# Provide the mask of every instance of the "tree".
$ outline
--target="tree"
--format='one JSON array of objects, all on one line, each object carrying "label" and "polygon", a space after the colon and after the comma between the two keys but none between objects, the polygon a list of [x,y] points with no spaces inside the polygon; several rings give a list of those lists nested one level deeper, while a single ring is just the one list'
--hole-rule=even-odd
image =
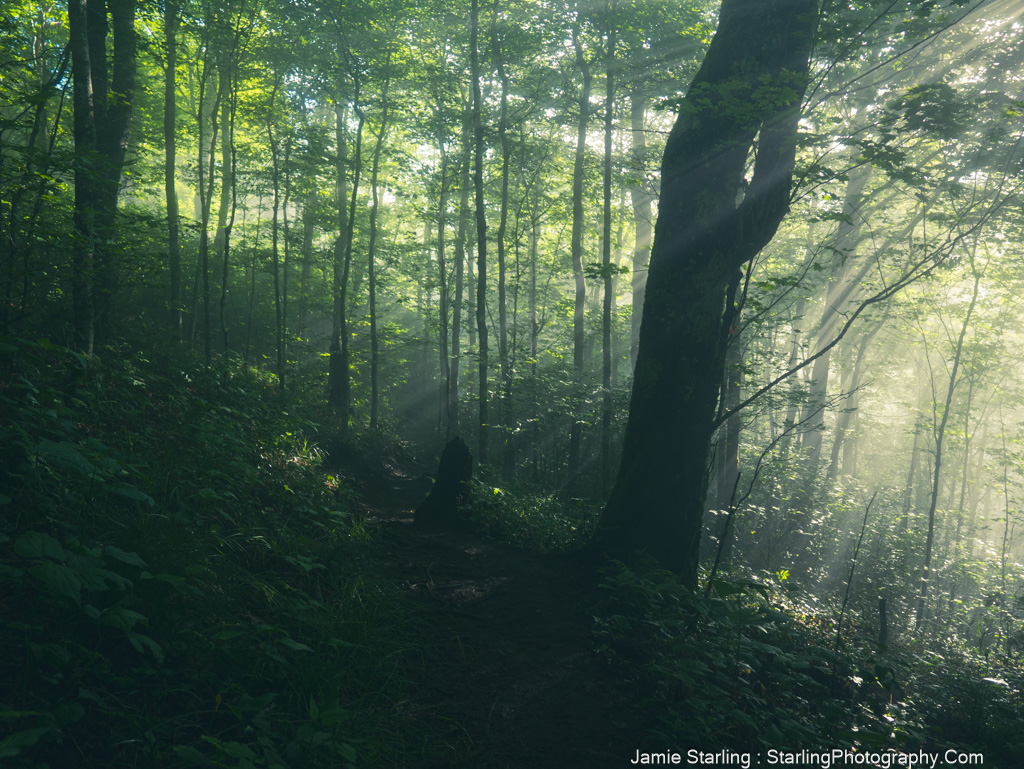
[{"label": "tree", "polygon": [[[817,3],[812,0],[723,0],[718,30],[680,108],[663,156],[661,201],[652,251],[634,382],[620,468],[601,521],[598,545],[619,554],[644,548],[692,588],[696,587],[699,545],[707,484],[707,469],[718,394],[724,371],[725,301],[729,278],[769,242],[789,207],[799,117],[818,16]],[[744,185],[749,155],[756,146],[752,178]]]},{"label": "tree", "polygon": [[[75,336],[80,347],[91,354],[97,337],[102,341],[107,335],[118,270],[113,251],[109,246],[115,224],[119,186],[125,162],[135,89],[136,61],[135,3],[131,0],[111,0],[109,4],[109,23],[107,4],[85,0],[72,0],[68,6],[74,102],[75,170],[75,197],[74,208],[75,252],[72,282]],[[108,69],[107,38],[112,27],[112,63]]]}]

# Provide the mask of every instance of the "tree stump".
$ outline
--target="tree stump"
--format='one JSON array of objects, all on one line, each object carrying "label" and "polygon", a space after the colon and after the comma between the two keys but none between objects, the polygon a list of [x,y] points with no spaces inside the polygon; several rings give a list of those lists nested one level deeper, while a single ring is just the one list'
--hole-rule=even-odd
[{"label": "tree stump", "polygon": [[442,453],[434,485],[428,495],[415,511],[415,523],[453,523],[457,517],[457,509],[472,475],[473,458],[467,446],[461,438],[456,437],[447,444]]}]

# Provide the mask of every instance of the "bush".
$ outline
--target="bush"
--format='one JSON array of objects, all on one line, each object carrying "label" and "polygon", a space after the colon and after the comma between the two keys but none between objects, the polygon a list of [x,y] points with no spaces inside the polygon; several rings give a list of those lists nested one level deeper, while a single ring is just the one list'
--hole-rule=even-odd
[{"label": "bush", "polygon": [[177,354],[158,364],[120,350],[106,350],[102,363],[51,344],[7,337],[0,341],[0,618],[0,723],[0,758],[5,766],[134,765],[156,766],[341,767],[381,751],[387,727],[373,718],[394,671],[397,602],[374,574],[366,535],[346,508],[344,488],[320,470],[318,453],[308,442],[313,430],[270,386],[244,372],[213,372]]}]

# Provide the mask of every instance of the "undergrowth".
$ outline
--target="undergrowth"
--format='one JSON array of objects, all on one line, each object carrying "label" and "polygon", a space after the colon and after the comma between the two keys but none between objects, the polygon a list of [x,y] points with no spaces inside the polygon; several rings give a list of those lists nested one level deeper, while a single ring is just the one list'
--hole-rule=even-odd
[{"label": "undergrowth", "polygon": [[401,605],[376,573],[369,540],[348,509],[345,488],[323,472],[310,441],[315,427],[270,387],[246,371],[211,371],[173,351],[158,363],[123,350],[105,350],[101,359],[84,357],[47,342],[0,338],[0,670],[0,763],[11,767],[116,766],[337,767],[373,764],[392,741],[385,715],[399,680]]},{"label": "undergrowth", "polygon": [[694,749],[710,752],[726,749],[765,753],[768,749],[825,751],[834,748],[872,753],[955,750],[957,755],[981,754],[988,769],[1013,769],[1024,751],[1024,718],[1021,700],[1024,676],[1019,660],[984,659],[961,647],[946,645],[937,650],[935,639],[919,639],[905,645],[884,647],[851,631],[837,644],[834,621],[826,608],[772,582],[749,577],[716,579],[709,595],[689,593],[673,575],[647,562],[633,568],[618,561],[607,569],[604,585],[607,594],[598,612],[596,634],[602,649],[649,716],[651,745],[660,750]]},{"label": "undergrowth", "polygon": [[516,485],[497,487],[487,482],[474,479],[470,484],[462,510],[470,524],[482,532],[524,548],[542,552],[557,552],[577,549],[587,544],[597,524],[600,508],[592,501],[581,499],[563,499],[554,494],[538,494],[530,489]]}]

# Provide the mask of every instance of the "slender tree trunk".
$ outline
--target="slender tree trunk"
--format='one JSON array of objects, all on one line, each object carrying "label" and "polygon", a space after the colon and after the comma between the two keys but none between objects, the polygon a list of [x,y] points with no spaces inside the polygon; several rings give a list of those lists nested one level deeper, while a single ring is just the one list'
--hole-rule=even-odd
[{"label": "slender tree trunk", "polygon": [[437,231],[437,265],[439,293],[438,316],[439,349],[441,372],[440,413],[446,444],[453,434],[453,420],[451,412],[451,361],[449,355],[449,327],[450,305],[446,242],[447,212],[449,188],[448,177],[448,156],[442,137],[438,141],[441,157]]},{"label": "slender tree trunk", "polygon": [[377,330],[376,293],[376,247],[379,231],[378,219],[380,202],[379,197],[379,176],[381,155],[388,128],[391,55],[389,50],[387,57],[381,89],[381,119],[373,153],[371,173],[371,206],[369,220],[369,235],[367,250],[368,311],[369,317],[371,381],[370,416],[369,429],[374,432],[379,426],[379,401],[380,395],[379,372],[379,340]]},{"label": "slender tree trunk", "polygon": [[[222,163],[224,167],[222,174],[222,207],[224,211],[218,233],[221,243],[219,250],[222,258],[221,289],[219,303],[219,316],[224,356],[228,356],[230,347],[227,320],[227,303],[229,290],[231,235],[237,209],[236,168],[236,153],[234,141],[234,126],[237,101],[237,96],[233,81],[234,75],[233,69],[228,74],[226,99],[223,100],[221,129],[222,133]],[[225,64],[229,67],[233,67],[233,56],[228,56]]]},{"label": "slender tree trunk", "polygon": [[854,420],[859,406],[859,390],[861,381],[864,357],[870,342],[882,327],[880,323],[877,327],[862,336],[845,387],[847,393],[844,406],[838,415],[836,430],[831,451],[829,466],[826,477],[826,482],[831,485],[837,477],[840,467],[840,454],[842,457],[842,473],[851,476],[856,474],[856,436],[852,436]]},{"label": "slender tree trunk", "polygon": [[928,527],[920,589],[917,604],[915,626],[919,631],[924,619],[928,591],[931,578],[931,565],[937,505],[940,487],[944,442],[946,430],[956,386],[962,355],[964,342],[977,301],[982,273],[975,269],[973,292],[955,348],[946,396],[941,417],[936,424],[933,420],[935,444],[935,457],[932,481],[932,489],[928,514]]},{"label": "slender tree trunk", "polygon": [[[221,282],[218,309],[218,317],[225,353],[228,347],[226,322],[227,278],[229,273],[228,216],[233,185],[231,156],[232,152],[232,138],[230,129],[233,105],[232,72],[233,57],[230,45],[217,52],[218,96],[220,104],[219,117],[220,149],[220,184],[216,231],[213,247],[214,256],[221,264]],[[216,26],[221,32],[219,44],[224,46],[224,41],[231,39],[230,20],[220,18]]]},{"label": "slender tree trunk", "polygon": [[279,141],[274,135],[272,120],[277,91],[280,80],[277,81],[271,96],[267,128],[269,145],[272,158],[272,192],[273,196],[272,207],[272,256],[274,291],[276,358],[277,373],[280,393],[284,394],[286,385],[285,378],[284,324],[279,244],[280,178],[280,152]]},{"label": "slender tree trunk", "polygon": [[302,203],[302,234],[301,267],[299,293],[298,324],[298,333],[305,338],[308,334],[308,301],[311,288],[311,282],[313,259],[313,241],[316,228],[316,192],[312,191],[307,194]]},{"label": "slender tree trunk", "polygon": [[647,97],[642,79],[638,77],[633,84],[630,95],[632,158],[635,173],[640,181],[630,192],[635,224],[635,234],[632,273],[632,315],[630,356],[631,365],[635,367],[651,249],[653,227],[652,198],[644,183],[646,166],[646,135],[644,124]]},{"label": "slender tree trunk", "polygon": [[174,338],[180,342],[182,336],[181,259],[179,210],[175,182],[176,152],[176,105],[177,31],[179,24],[179,10],[177,0],[167,0],[164,11],[165,39],[167,54],[164,85],[165,192],[168,227],[168,264],[170,276],[169,309]]},{"label": "slender tree trunk", "polygon": [[510,142],[507,129],[509,81],[498,33],[498,17],[499,3],[495,0],[492,27],[492,48],[501,88],[498,127],[498,133],[501,152],[501,192],[498,229],[496,235],[496,251],[498,275],[499,366],[502,385],[500,408],[503,450],[503,471],[506,478],[511,476],[513,471],[511,398],[512,380],[509,356],[508,331],[506,243],[509,199]]},{"label": "slender tree trunk", "polygon": [[[215,152],[218,130],[217,118],[221,94],[218,87],[215,95],[212,109],[210,113],[212,129],[208,159],[204,155],[204,150],[201,139],[199,143],[199,159],[198,186],[201,213],[200,218],[199,269],[201,271],[203,318],[203,339],[204,361],[209,367],[212,357],[212,328],[210,316],[211,295],[209,253],[210,253],[209,230],[215,174]],[[205,100],[205,87],[208,77],[208,67],[209,59],[204,59],[204,70],[200,83],[200,93],[198,119],[202,125],[202,106]],[[202,137],[202,127],[200,127],[200,140]]]},{"label": "slender tree trunk", "polygon": [[[601,438],[601,463],[602,497],[606,497],[609,490],[612,470],[611,463],[611,426],[613,406],[612,397],[612,313],[614,297],[614,282],[611,259],[612,231],[612,166],[615,88],[614,76],[616,36],[615,21],[611,20],[607,35],[606,58],[606,84],[604,126],[603,211],[603,241],[602,260],[603,282],[602,333],[602,415]],[[614,13],[615,3],[609,3],[609,10]]]},{"label": "slender tree trunk", "polygon": [[285,143],[284,154],[284,190],[282,212],[283,252],[284,252],[282,278],[282,330],[285,356],[287,357],[289,350],[289,309],[291,265],[290,234],[290,223],[289,210],[291,198],[292,180],[292,165],[291,161],[292,139],[290,135]]},{"label": "slender tree trunk", "polygon": [[476,323],[479,340],[478,352],[479,366],[479,425],[478,462],[482,465],[488,463],[488,332],[486,324],[486,288],[487,266],[486,243],[486,219],[483,178],[484,131],[482,111],[481,78],[479,60],[479,9],[478,0],[472,0],[471,9],[470,73],[472,84],[472,116],[474,128],[474,179],[477,239],[477,276]]},{"label": "slender tree trunk", "polygon": [[583,381],[586,362],[585,341],[585,322],[586,288],[583,264],[583,245],[584,213],[583,196],[587,127],[590,111],[590,100],[592,84],[591,70],[580,39],[581,12],[577,10],[577,17],[572,29],[572,39],[575,50],[577,65],[583,75],[578,104],[579,111],[572,185],[572,231],[570,247],[575,288],[573,316],[573,367],[575,388],[568,461],[568,490],[573,497],[581,494],[582,426],[580,411],[583,399]]},{"label": "slender tree trunk", "polygon": [[[841,221],[834,239],[834,272],[828,287],[820,324],[818,344],[820,348],[832,341],[836,321],[842,311],[841,297],[848,284],[848,277],[862,227],[863,217],[861,210],[864,190],[871,176],[872,168],[871,164],[863,164],[852,172],[846,188]],[[831,356],[830,351],[817,358],[813,365],[811,376],[811,388],[805,410],[803,441],[806,465],[813,473],[820,460]]]},{"label": "slender tree trunk", "polygon": [[[341,429],[343,434],[347,433],[350,420],[350,380],[348,316],[347,302],[359,185],[362,167],[362,136],[365,120],[363,112],[357,109],[358,120],[352,168],[352,188],[348,211],[346,213],[345,174],[348,161],[344,127],[345,119],[345,108],[339,108],[336,114],[336,131],[338,138],[338,164],[337,173],[338,195],[338,209],[337,213],[339,234],[335,244],[335,269],[333,332],[330,350],[329,403],[337,408],[341,419]],[[358,101],[359,86],[356,80],[354,103]]]},{"label": "slender tree trunk", "polygon": [[455,243],[455,289],[452,312],[451,356],[448,411],[450,423],[449,438],[460,435],[460,420],[459,407],[461,352],[462,315],[465,285],[466,242],[469,236],[470,224],[469,214],[470,168],[472,153],[472,122],[466,109],[466,119],[463,126],[463,148],[460,163],[460,195],[457,239]]},{"label": "slender tree trunk", "polygon": [[[597,545],[617,555],[644,548],[664,566],[678,571],[685,586],[696,588],[711,439],[716,428],[717,401],[723,374],[727,286],[737,271],[770,241],[789,206],[800,106],[807,79],[818,14],[815,0],[723,0],[718,28],[668,139],[662,165],[662,188],[629,415],[618,476],[600,522]],[[755,135],[759,138],[753,170],[740,203],[736,195],[743,188]],[[730,107],[736,98],[751,107],[740,114]],[[724,89],[731,94],[726,103],[713,97]]]}]

